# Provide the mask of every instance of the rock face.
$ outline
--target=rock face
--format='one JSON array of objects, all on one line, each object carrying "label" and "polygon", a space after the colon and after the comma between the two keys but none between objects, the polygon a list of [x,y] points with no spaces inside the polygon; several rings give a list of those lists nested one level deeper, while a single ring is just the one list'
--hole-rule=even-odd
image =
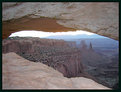
[{"label": "rock face", "polygon": [[89,44],[89,48],[87,45],[85,41],[86,40],[82,40],[79,45],[80,45],[79,50],[80,48],[81,56],[82,56],[81,59],[83,63],[83,65],[88,66],[98,67],[102,64],[110,63],[111,61],[105,56],[99,53],[95,52],[95,50],[93,48],[91,43]]},{"label": "rock face", "polygon": [[113,54],[115,55],[109,57],[102,54],[98,52],[97,53],[90,42],[89,47],[86,45],[85,39],[84,41],[83,39],[79,45],[80,45],[81,58],[81,62],[83,65],[85,72],[87,72],[96,79],[98,80],[98,83],[100,83],[108,87],[113,88],[118,88],[119,76],[119,67],[118,62],[119,64],[118,55]]},{"label": "rock face", "polygon": [[[14,2],[15,3],[10,3],[4,2],[6,3],[2,3],[2,10],[3,8],[2,15],[3,26],[2,28],[3,34],[3,38],[7,38],[11,33],[16,32],[22,30],[33,30],[52,31],[54,32],[59,31],[67,31],[74,30],[78,29],[92,32],[109,37],[118,40],[119,24],[119,4],[114,2],[85,2],[87,3],[81,2],[76,3],[68,2],[64,3],[66,2],[46,3],[28,3],[30,2],[24,3],[25,2],[20,3]],[[65,27],[60,27],[60,25],[62,25]],[[42,21],[46,21],[47,22],[42,22]],[[50,18],[52,19],[47,19]]]},{"label": "rock face", "polygon": [[21,57],[14,53],[7,53],[2,55],[2,89],[110,89],[106,87],[101,85],[90,79],[88,79],[83,77],[73,78],[69,78],[63,77],[63,75],[50,67],[47,66],[41,63],[37,63],[31,62]]},{"label": "rock face", "polygon": [[68,43],[62,40],[43,39],[37,38],[24,38],[14,37],[10,39],[7,39],[3,40],[3,53],[14,52],[18,54],[26,59],[27,59],[34,62],[40,62],[52,67],[57,70],[61,72],[64,76],[69,77],[85,76],[84,75],[86,74],[82,71],[84,71],[83,66],[81,63],[81,56],[80,51],[76,48],[70,47]]}]

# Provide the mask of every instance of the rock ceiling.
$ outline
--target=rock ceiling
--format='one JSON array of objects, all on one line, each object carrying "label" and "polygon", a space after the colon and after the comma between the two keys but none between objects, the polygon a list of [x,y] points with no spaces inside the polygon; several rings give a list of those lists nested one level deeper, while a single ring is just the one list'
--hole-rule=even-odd
[{"label": "rock ceiling", "polygon": [[33,3],[26,2],[18,3],[15,2],[11,3],[5,2],[3,3],[2,4],[2,35],[3,39],[8,37],[11,33],[23,30],[37,30],[50,32],[65,31],[73,31],[78,29],[79,30],[83,30],[95,33],[112,38],[118,40],[119,36],[119,4],[116,2],[92,2],[94,3],[88,2],[60,2],[52,3],[53,2],[40,3],[42,2],[36,3],[37,2]]}]

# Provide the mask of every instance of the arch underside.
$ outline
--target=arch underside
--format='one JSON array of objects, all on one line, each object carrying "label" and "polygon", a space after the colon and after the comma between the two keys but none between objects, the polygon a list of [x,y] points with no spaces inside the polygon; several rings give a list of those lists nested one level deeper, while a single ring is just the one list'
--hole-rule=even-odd
[{"label": "arch underside", "polygon": [[[11,3],[11,5],[8,3],[3,3],[2,24],[2,37],[3,39],[6,38],[11,35],[11,33],[24,30],[34,30],[50,32],[63,32],[68,31],[83,30],[91,32],[118,40],[119,38],[119,20],[118,3],[37,3]],[[27,10],[30,9],[31,7],[31,10]]]}]

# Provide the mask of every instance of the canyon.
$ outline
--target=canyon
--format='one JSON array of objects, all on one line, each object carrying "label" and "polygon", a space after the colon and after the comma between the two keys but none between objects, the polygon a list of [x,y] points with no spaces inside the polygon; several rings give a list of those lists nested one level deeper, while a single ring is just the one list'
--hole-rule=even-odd
[{"label": "canyon", "polygon": [[[91,79],[94,81],[110,88],[113,88],[118,82],[118,57],[111,58],[111,59],[99,53],[95,52],[94,48],[91,46],[94,45],[90,43],[89,48],[86,44],[84,40],[82,40],[78,46],[79,47],[77,47],[75,42],[71,41],[58,40],[52,39],[47,39],[28,37],[10,37],[8,38],[3,40],[2,43],[2,53],[4,54],[8,53],[13,52],[26,59],[33,62],[38,63],[42,63],[58,71],[63,74],[64,77],[70,78],[79,77],[83,77]],[[114,75],[111,74],[115,73],[114,74]]]},{"label": "canyon", "polygon": [[64,76],[69,77],[75,77],[83,75],[83,67],[80,60],[81,59],[81,55],[79,50],[77,48],[73,48],[68,45],[69,44],[62,40],[43,39],[37,38],[19,38],[21,37],[14,38],[14,36],[12,40],[12,38],[9,40],[3,40],[3,51],[1,52],[5,53],[14,52],[23,57],[31,61],[36,62],[40,62],[49,66],[50,66],[64,74]]},{"label": "canyon", "polygon": [[[104,50],[105,51],[93,47],[93,43],[88,46],[87,47],[85,41],[83,41],[77,46],[76,42],[80,42],[80,40],[76,41],[69,41],[50,39],[44,39],[28,37],[9,37],[12,33],[17,32],[24,30],[28,31],[31,30],[50,32],[65,32],[70,31],[83,30],[94,33],[114,39],[118,41],[119,39],[119,2],[55,2],[12,2],[2,2],[2,89],[118,89],[119,79],[118,80],[119,75],[118,64],[118,54],[115,49],[111,51],[110,49]],[[112,54],[114,50],[117,54]],[[109,52],[108,56],[105,55]]]}]

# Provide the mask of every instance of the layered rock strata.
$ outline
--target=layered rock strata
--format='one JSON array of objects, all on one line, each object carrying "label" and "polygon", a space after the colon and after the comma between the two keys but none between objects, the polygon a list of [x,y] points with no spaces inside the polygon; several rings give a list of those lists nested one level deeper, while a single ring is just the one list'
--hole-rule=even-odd
[{"label": "layered rock strata", "polygon": [[41,63],[37,63],[31,62],[21,57],[14,53],[7,53],[2,55],[2,89],[104,89],[111,89],[97,83],[94,81],[93,80],[82,77],[74,78],[69,78],[63,77],[63,75],[57,71],[52,68],[45,65]]},{"label": "layered rock strata", "polygon": [[81,76],[85,75],[83,66],[81,62],[81,56],[80,52],[77,48],[71,47],[70,47],[68,43],[62,40],[43,39],[35,38],[22,38],[16,37],[18,38],[12,38],[8,40],[3,40],[3,46],[2,51],[3,49],[3,53],[14,52],[27,59],[34,62],[40,62],[49,66],[50,66],[59,71],[65,76],[68,77],[74,77]]}]

